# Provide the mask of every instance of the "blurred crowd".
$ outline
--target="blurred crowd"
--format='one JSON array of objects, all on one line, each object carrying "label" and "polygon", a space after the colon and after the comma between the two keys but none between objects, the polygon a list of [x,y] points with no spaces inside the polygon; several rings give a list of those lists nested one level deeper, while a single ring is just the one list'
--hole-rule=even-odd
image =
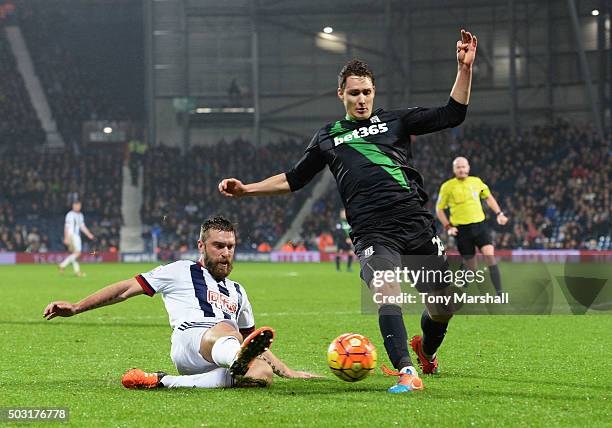
[{"label": "blurred crowd", "polygon": [[18,70],[11,48],[4,32],[0,27],[0,135],[0,142],[10,142],[15,145],[20,144],[36,145],[43,142],[45,136],[35,111],[31,103],[23,80]]},{"label": "blurred crowd", "polygon": [[86,243],[88,247],[97,251],[116,251],[119,246],[119,234],[122,221],[121,214],[122,152],[118,149],[90,150],[78,156],[69,151],[47,153],[19,148],[13,148],[4,152],[0,158],[0,251],[19,251],[40,252],[65,250],[62,241],[65,214],[70,210],[71,202],[76,198],[82,200],[86,224],[96,237],[96,243]]},{"label": "blurred crowd", "polygon": [[[496,247],[502,249],[612,249],[610,219],[610,146],[612,135],[609,131],[602,141],[591,126],[570,124],[559,120],[553,126],[528,128],[516,138],[512,138],[507,128],[479,125],[417,138],[412,147],[415,167],[424,175],[426,189],[430,197],[427,207],[434,213],[438,192],[441,184],[452,177],[452,160],[459,155],[467,157],[471,165],[471,175],[479,176],[490,187],[510,221],[505,227],[498,226],[490,212],[487,220],[492,230]],[[333,233],[341,206],[337,190],[333,188],[314,204],[313,210],[304,223],[302,234],[309,248],[316,248],[321,234]],[[451,249],[455,246],[454,238],[444,237]]]},{"label": "blurred crowd", "polygon": [[223,197],[216,188],[222,178],[235,177],[247,183],[261,180],[271,175],[289,170],[301,156],[308,143],[288,139],[257,147],[248,141],[239,139],[231,142],[222,141],[210,146],[193,147],[186,153],[182,154],[175,148],[160,146],[149,149],[144,156],[144,192],[141,216],[146,228],[144,234],[149,249],[152,249],[154,235],[157,240],[157,247],[162,251],[193,250],[202,220],[213,214],[223,214],[238,224],[238,248],[252,250],[273,246],[288,227],[310,192],[310,185],[290,197],[267,197],[232,199]]}]

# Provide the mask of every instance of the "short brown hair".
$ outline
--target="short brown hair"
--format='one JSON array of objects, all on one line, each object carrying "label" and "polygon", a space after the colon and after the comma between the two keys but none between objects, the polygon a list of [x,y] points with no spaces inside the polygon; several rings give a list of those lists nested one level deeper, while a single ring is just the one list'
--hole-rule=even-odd
[{"label": "short brown hair", "polygon": [[202,223],[200,233],[200,240],[205,241],[207,240],[209,230],[227,231],[236,234],[236,228],[234,224],[228,219],[222,216],[214,216],[207,219]]},{"label": "short brown hair", "polygon": [[338,76],[338,87],[344,90],[346,83],[346,79],[350,76],[358,76],[369,77],[374,86],[374,75],[366,63],[358,59],[352,59],[344,65],[340,72]]}]

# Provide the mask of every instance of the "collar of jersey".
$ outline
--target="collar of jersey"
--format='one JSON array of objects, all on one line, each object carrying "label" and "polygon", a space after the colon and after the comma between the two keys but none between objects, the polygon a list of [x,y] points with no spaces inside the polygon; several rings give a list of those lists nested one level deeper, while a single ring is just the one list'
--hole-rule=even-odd
[{"label": "collar of jersey", "polygon": [[370,120],[371,117],[379,114],[382,113],[383,109],[381,108],[379,108],[375,110],[371,116],[366,119],[358,120],[349,116],[348,113],[345,116],[345,120],[348,121],[356,123],[360,122],[364,122]]}]

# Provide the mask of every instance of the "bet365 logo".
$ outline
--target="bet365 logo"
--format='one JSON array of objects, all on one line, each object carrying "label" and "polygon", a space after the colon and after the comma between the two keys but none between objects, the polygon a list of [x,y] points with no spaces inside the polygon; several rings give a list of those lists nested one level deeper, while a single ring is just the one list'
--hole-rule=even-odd
[{"label": "bet365 logo", "polygon": [[340,144],[354,140],[367,137],[371,135],[374,135],[387,132],[388,130],[386,123],[377,123],[379,124],[374,124],[368,127],[363,127],[356,129],[351,132],[344,135],[340,136],[334,138],[334,143],[336,147]]}]

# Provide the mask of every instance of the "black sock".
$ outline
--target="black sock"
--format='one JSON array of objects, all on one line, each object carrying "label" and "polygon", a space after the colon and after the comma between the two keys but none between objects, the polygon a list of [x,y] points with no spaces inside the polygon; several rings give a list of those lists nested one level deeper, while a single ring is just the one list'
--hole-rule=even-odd
[{"label": "black sock", "polygon": [[495,265],[489,266],[489,270],[491,279],[495,288],[496,292],[498,295],[502,293],[501,278],[499,268],[497,264]]},{"label": "black sock", "polygon": [[352,265],[353,260],[353,256],[351,255],[348,256],[347,265],[347,269],[350,270]]},{"label": "black sock", "polygon": [[336,268],[339,272],[340,268],[341,257],[340,255],[336,255],[335,259],[336,263]]},{"label": "black sock", "polygon": [[432,320],[428,313],[429,312],[425,309],[422,315],[421,322],[421,326],[423,333],[423,337],[422,344],[424,353],[430,356],[434,355],[444,339],[448,327],[448,323],[442,323]]},{"label": "black sock", "polygon": [[385,347],[390,360],[395,368],[399,370],[407,366],[413,366],[408,350],[407,334],[403,319],[401,307],[394,305],[383,305],[378,309],[379,317],[379,324]]}]

